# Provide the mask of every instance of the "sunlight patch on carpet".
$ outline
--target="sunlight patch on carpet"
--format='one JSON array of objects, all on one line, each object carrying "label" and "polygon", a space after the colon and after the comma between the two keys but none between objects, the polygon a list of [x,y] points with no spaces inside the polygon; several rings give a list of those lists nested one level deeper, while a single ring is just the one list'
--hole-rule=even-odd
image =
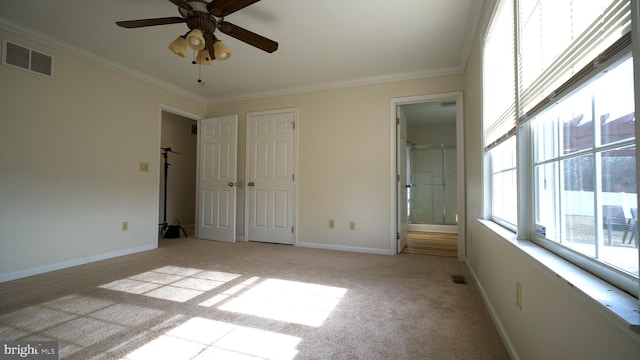
[{"label": "sunlight patch on carpet", "polygon": [[247,327],[199,317],[194,317],[175,327],[125,356],[125,360],[152,359],[162,359],[169,358],[173,360],[188,359],[200,360],[207,359],[250,359],[291,360],[295,358],[298,353],[297,347],[302,339],[298,337]]},{"label": "sunlight patch on carpet", "polygon": [[348,289],[322,285],[275,279],[266,279],[218,308],[222,310],[256,316],[285,322],[317,327],[321,326],[326,319],[343,297]]},{"label": "sunlight patch on carpet", "polygon": [[131,304],[121,304],[93,297],[76,294],[66,296],[0,316],[0,338],[13,338],[50,339],[60,342],[59,355],[63,358],[125,332],[130,328],[155,319],[163,315],[164,311]]},{"label": "sunlight patch on carpet", "polygon": [[259,277],[252,277],[242,282],[242,283],[232,287],[219,294],[217,294],[211,298],[199,304],[199,305],[207,307],[211,307],[244,290],[249,289],[251,285],[260,279]]},{"label": "sunlight patch on carpet", "polygon": [[143,295],[155,298],[177,302],[185,302],[227,283],[240,276],[239,274],[235,274],[215,271],[206,271],[201,269],[173,266],[165,266],[160,268],[134,275],[127,278],[118,280],[99,286],[101,288],[133,294]]}]

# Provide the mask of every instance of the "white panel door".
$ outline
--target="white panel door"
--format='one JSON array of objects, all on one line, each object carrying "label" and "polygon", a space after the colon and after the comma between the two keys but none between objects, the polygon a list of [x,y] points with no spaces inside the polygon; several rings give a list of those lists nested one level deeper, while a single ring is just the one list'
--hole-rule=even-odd
[{"label": "white panel door", "polygon": [[260,112],[247,114],[247,240],[254,241],[288,244],[294,244],[294,182],[295,148],[295,126],[297,118],[297,109],[288,109],[276,111]]},{"label": "white panel door", "polygon": [[237,131],[237,115],[200,120],[198,135],[198,197],[197,201],[198,207],[197,236],[202,239],[235,242],[236,205]]}]

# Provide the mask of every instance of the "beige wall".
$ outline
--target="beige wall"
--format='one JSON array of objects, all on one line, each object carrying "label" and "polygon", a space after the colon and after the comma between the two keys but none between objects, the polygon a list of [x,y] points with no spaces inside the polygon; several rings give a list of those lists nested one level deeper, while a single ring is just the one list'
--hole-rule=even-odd
[{"label": "beige wall", "polygon": [[[182,97],[48,46],[0,29],[0,36],[55,56],[55,78],[51,79],[0,64],[0,230],[0,281],[112,256],[156,247],[157,238],[158,174],[160,135],[160,105],[164,104],[193,113],[204,115],[206,105]],[[139,172],[139,162],[149,162],[150,172]],[[122,221],[129,221],[129,231],[121,231]]]},{"label": "beige wall", "polygon": [[[173,224],[175,220],[179,220],[181,225],[195,225],[196,169],[197,134],[192,134],[191,125],[197,125],[197,121],[167,112],[162,112],[161,139],[161,148],[169,148],[180,154],[168,153],[167,210],[166,219],[169,224]],[[161,224],[164,217],[164,158],[161,157],[158,164],[158,171],[160,179],[160,187],[159,196],[160,202],[158,219]]]},{"label": "beige wall", "polygon": [[[1,29],[0,35],[57,57],[54,80],[0,65],[0,256],[0,281],[107,257],[152,248],[156,246],[160,151],[160,103],[195,114],[213,116],[239,114],[239,180],[245,180],[245,116],[247,112],[294,107],[299,108],[298,210],[298,241],[313,245],[384,252],[389,250],[390,218],[390,137],[389,104],[391,98],[464,90],[467,227],[466,243],[468,263],[476,275],[490,309],[514,356],[524,359],[635,359],[640,349],[635,338],[617,326],[567,284],[535,265],[530,259],[476,222],[482,216],[481,69],[480,42],[482,31],[478,33],[465,76],[452,76],[312,92],[206,106]],[[238,234],[244,234],[244,192],[240,188],[238,202]],[[523,284],[523,311],[516,308],[514,298],[515,280]],[[149,173],[138,172],[138,162],[150,162]],[[348,231],[348,221],[357,221],[357,231]],[[336,229],[328,229],[327,219],[336,219]],[[121,232],[121,221],[129,221],[129,231]],[[485,19],[496,1],[488,0]]]},{"label": "beige wall", "polygon": [[[640,345],[638,335],[620,328],[602,308],[580,294],[572,285],[556,276],[511,244],[502,239],[476,221],[482,217],[483,174],[482,170],[481,113],[482,76],[481,67],[481,39],[485,30],[481,29],[477,35],[466,73],[465,98],[465,136],[467,200],[467,262],[477,277],[493,315],[505,338],[514,358],[529,359],[639,359]],[[515,304],[515,281],[521,282],[523,289],[523,309],[519,310]],[[485,20],[496,1],[489,0],[486,5]]]},{"label": "beige wall", "polygon": [[[298,196],[297,203],[298,243],[310,246],[383,253],[390,252],[391,195],[390,190],[390,102],[391,98],[461,91],[463,82],[463,76],[451,76],[311,92],[267,98],[210,105],[207,112],[208,116],[239,114],[238,180],[245,182],[245,119],[248,112],[287,108],[299,108],[299,119],[297,138],[299,151],[297,176]],[[237,232],[241,237],[244,233],[244,188],[238,191]],[[356,231],[349,231],[348,225],[350,221],[356,221]],[[335,229],[328,229],[328,219],[335,219]]]}]

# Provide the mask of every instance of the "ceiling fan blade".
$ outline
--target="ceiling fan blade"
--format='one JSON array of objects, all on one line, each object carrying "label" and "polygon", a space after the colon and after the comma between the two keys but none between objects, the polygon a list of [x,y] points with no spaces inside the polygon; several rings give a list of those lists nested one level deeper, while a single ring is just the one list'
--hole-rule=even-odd
[{"label": "ceiling fan blade", "polygon": [[168,0],[170,1],[175,5],[187,11],[189,11],[193,10],[192,6],[182,0]]},{"label": "ceiling fan blade", "polygon": [[158,18],[146,19],[123,21],[117,21],[116,24],[121,27],[128,28],[135,28],[151,26],[164,25],[168,24],[181,23],[185,22],[185,18],[179,17],[166,17],[162,18]]},{"label": "ceiling fan blade", "polygon": [[207,8],[212,15],[219,17],[224,17],[241,9],[257,2],[261,0],[212,0],[207,6]]},{"label": "ceiling fan blade", "polygon": [[235,38],[248,44],[270,53],[275,52],[278,48],[278,43],[274,41],[257,34],[238,26],[228,22],[224,21],[218,25],[218,29],[225,34]]}]

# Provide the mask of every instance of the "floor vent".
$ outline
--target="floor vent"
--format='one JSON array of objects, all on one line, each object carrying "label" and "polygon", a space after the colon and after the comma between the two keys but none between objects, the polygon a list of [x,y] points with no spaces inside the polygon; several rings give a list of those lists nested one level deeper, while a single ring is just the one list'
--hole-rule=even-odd
[{"label": "floor vent", "polygon": [[3,42],[3,53],[2,62],[5,64],[52,78],[53,76],[53,65],[54,61],[53,57],[38,51],[10,42],[5,39]]},{"label": "floor vent", "polygon": [[465,277],[461,275],[451,275],[451,280],[452,278],[453,283],[458,284],[462,284],[466,285],[467,283],[467,281]]}]

